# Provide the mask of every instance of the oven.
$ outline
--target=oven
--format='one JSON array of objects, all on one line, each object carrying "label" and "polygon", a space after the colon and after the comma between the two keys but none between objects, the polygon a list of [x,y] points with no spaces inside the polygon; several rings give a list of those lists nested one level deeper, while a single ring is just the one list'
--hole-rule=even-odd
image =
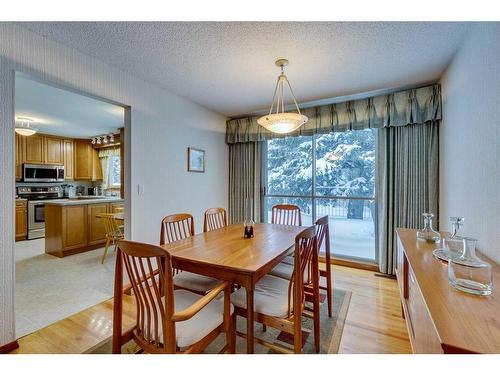
[{"label": "oven", "polygon": [[23,164],[23,182],[64,182],[64,166],[60,165],[54,165],[32,164]]},{"label": "oven", "polygon": [[45,200],[33,200],[28,202],[28,239],[32,239],[45,237]]}]

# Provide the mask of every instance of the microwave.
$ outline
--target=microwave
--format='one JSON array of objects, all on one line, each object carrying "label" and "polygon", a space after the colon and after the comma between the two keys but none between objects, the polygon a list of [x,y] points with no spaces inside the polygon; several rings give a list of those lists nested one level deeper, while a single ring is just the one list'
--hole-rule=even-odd
[{"label": "microwave", "polygon": [[23,164],[23,182],[64,182],[64,166],[60,165],[53,165],[31,164]]}]

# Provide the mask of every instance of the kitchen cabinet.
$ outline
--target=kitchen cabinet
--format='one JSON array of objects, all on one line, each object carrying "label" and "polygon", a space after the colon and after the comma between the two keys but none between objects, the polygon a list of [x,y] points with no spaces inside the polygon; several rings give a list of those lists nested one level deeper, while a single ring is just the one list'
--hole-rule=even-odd
[{"label": "kitchen cabinet", "polygon": [[44,136],[39,134],[34,134],[34,135],[22,137],[24,138],[24,163],[39,164],[43,164],[45,159],[44,146]]},{"label": "kitchen cabinet", "polygon": [[97,215],[106,213],[110,210],[109,204],[105,203],[101,204],[93,204],[87,206],[88,212],[87,211],[88,223],[88,245],[95,245],[100,243],[104,243],[106,239],[106,234],[103,220],[95,216]]},{"label": "kitchen cabinet", "polygon": [[15,175],[16,181],[18,181],[22,179],[22,165],[24,161],[24,154],[23,156],[24,148],[24,137],[16,133],[15,134],[15,161],[16,165],[15,170]]},{"label": "kitchen cabinet", "polygon": [[111,203],[110,206],[110,212],[113,213],[117,212],[118,211],[123,211],[124,207],[124,203],[119,202],[121,203]]},{"label": "kitchen cabinet", "polygon": [[45,253],[61,257],[94,249],[104,246],[106,239],[105,232],[104,221],[96,216],[103,213],[112,212],[112,205],[117,204],[123,204],[123,201],[110,200],[105,200],[104,202],[92,203],[87,203],[83,201],[73,201],[69,203],[60,203],[47,201],[45,205]]},{"label": "kitchen cabinet", "polygon": [[63,164],[65,168],[65,180],[74,180],[74,141],[70,139],[65,139],[62,141],[63,157]]},{"label": "kitchen cabinet", "polygon": [[15,240],[17,241],[26,240],[27,236],[27,200],[16,200],[15,221]]},{"label": "kitchen cabinet", "polygon": [[102,180],[102,170],[98,155],[98,151],[93,148],[89,140],[75,140],[74,142],[75,154],[75,173],[74,180],[89,180],[93,181]]},{"label": "kitchen cabinet", "polygon": [[44,164],[52,164],[59,165],[63,164],[63,158],[62,139],[57,137],[44,136]]}]

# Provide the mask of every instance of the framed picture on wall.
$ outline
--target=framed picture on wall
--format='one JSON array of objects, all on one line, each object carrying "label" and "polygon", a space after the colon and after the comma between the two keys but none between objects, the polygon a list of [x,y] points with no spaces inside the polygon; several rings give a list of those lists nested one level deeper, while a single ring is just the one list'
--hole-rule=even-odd
[{"label": "framed picture on wall", "polygon": [[205,152],[204,150],[188,147],[188,171],[191,172],[195,172],[204,173],[205,171]]}]

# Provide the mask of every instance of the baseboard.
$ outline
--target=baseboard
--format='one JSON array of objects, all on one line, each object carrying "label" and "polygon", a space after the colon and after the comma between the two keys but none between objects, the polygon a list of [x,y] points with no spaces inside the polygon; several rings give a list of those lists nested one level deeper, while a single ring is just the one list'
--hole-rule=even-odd
[{"label": "baseboard", "polygon": [[2,346],[0,346],[0,354],[6,354],[20,347],[17,340],[14,341],[9,343]]}]

